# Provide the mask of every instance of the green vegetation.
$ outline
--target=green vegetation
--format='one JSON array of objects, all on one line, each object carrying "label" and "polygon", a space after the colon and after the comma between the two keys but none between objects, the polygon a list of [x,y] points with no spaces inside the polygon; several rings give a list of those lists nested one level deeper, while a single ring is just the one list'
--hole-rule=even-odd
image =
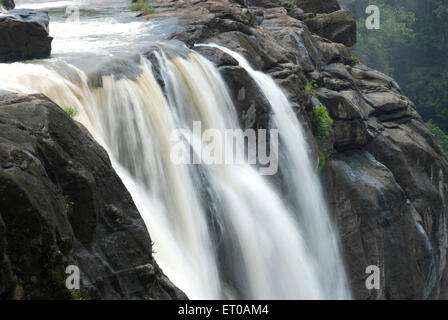
[{"label": "green vegetation", "polygon": [[349,64],[353,67],[359,64],[360,62],[359,58],[355,57],[357,56],[352,54],[351,57],[351,64]]},{"label": "green vegetation", "polygon": [[447,151],[448,151],[448,135],[445,134],[437,125],[432,122],[432,120],[429,120],[426,124],[429,129],[436,137],[442,147]]},{"label": "green vegetation", "polygon": [[27,270],[21,277],[18,282],[23,291],[29,293],[28,299],[55,299],[57,300],[70,298],[70,294],[65,286],[65,279],[63,258],[57,247],[57,240],[53,237],[53,233],[48,227],[41,225],[24,225],[27,229],[32,231],[36,236],[20,245],[12,249],[9,253],[10,258],[17,259],[20,257],[27,257],[27,260],[32,262],[37,267],[32,270]]},{"label": "green vegetation", "polygon": [[319,171],[323,169],[326,163],[326,158],[324,154],[321,150],[320,145],[318,151],[319,158],[319,162],[318,169]]},{"label": "green vegetation", "polygon": [[288,3],[290,7],[295,7],[297,4],[297,0],[289,0],[289,2]]},{"label": "green vegetation", "polygon": [[316,80],[312,80],[310,83],[308,80],[305,86],[305,92],[312,96],[314,95],[314,90],[319,87],[318,82],[317,84]]},{"label": "green vegetation", "polygon": [[380,9],[380,30],[368,30],[365,25],[365,15],[358,18],[358,41],[352,51],[367,65],[394,77],[400,85],[404,92],[416,104],[417,110],[427,122],[431,118],[431,123],[438,126],[443,132],[448,132],[448,61],[447,57],[448,47],[448,0],[368,0],[367,5],[377,5]]},{"label": "green vegetation", "polygon": [[310,117],[312,127],[312,131],[314,136],[319,143],[325,139],[329,137],[332,131],[333,120],[329,115],[325,106],[323,105],[315,106],[311,112]]},{"label": "green vegetation", "polygon": [[64,201],[66,205],[66,210],[68,210],[76,205],[75,204],[75,203],[71,201],[70,200],[70,196],[66,195],[63,196],[64,200]]},{"label": "green vegetation", "polygon": [[157,253],[154,248],[155,243],[153,241],[151,242],[152,254],[156,254]]},{"label": "green vegetation", "polygon": [[82,290],[78,290],[72,289],[70,291],[72,300],[91,300],[91,298],[87,293]]},{"label": "green vegetation", "polygon": [[133,3],[130,7],[131,10],[134,11],[141,11],[143,15],[145,15],[152,14],[156,12],[155,9],[149,1],[150,0],[137,0],[137,1]]},{"label": "green vegetation", "polygon": [[66,113],[71,117],[73,118],[73,117],[77,116],[78,112],[75,108],[70,107],[67,107],[63,108]]},{"label": "green vegetation", "polygon": [[325,166],[326,162],[325,154],[322,150],[322,145],[325,140],[329,137],[332,131],[333,120],[328,113],[327,108],[323,105],[319,105],[312,108],[314,109],[309,113],[309,118],[311,123],[312,129],[313,134],[316,140],[318,145],[319,165],[318,170],[321,170]]},{"label": "green vegetation", "polygon": [[391,75],[397,70],[398,62],[402,59],[402,55],[398,52],[397,48],[402,48],[415,39],[415,33],[412,27],[415,22],[415,14],[411,11],[406,10],[400,6],[394,6],[386,4],[387,0],[369,0],[368,4],[377,5],[380,9],[380,30],[370,30],[366,28],[365,23],[366,20],[364,16],[358,20],[358,40],[353,50],[356,56],[360,57],[364,63],[381,71]]},{"label": "green vegetation", "polygon": [[191,37],[191,35],[190,31],[186,30],[181,33],[181,34],[183,37],[187,39]]}]

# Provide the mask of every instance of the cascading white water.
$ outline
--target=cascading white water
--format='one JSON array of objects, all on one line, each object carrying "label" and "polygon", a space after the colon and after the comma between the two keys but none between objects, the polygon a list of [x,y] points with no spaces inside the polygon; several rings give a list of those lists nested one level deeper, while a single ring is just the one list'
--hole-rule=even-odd
[{"label": "cascading white water", "polygon": [[[281,171],[286,172],[289,195],[287,199],[252,167],[246,164],[230,165],[176,165],[170,159],[172,132],[178,129],[193,136],[190,145],[196,153],[207,147],[193,129],[193,121],[201,121],[203,129],[212,128],[222,130],[239,128],[235,108],[219,72],[211,63],[196,53],[180,47],[161,48],[155,55],[164,84],[163,89],[154,77],[151,64],[145,57],[129,58],[86,56],[81,63],[68,53],[64,41],[79,25],[68,26],[68,31],[59,35],[60,54],[69,55],[67,59],[56,58],[41,62],[0,64],[0,89],[26,93],[42,92],[62,107],[75,108],[79,113],[76,117],[107,150],[117,171],[128,189],[145,221],[155,245],[155,258],[169,278],[192,298],[317,299],[340,299],[349,298],[344,271],[339,256],[335,233],[330,222],[318,180],[311,165],[301,127],[286,98],[274,81],[264,74],[254,71],[243,57],[225,48],[221,49],[234,56],[256,81],[274,110],[274,120],[284,146],[280,149]],[[92,44],[85,45],[92,37],[77,38],[78,50],[92,50]],[[87,22],[84,27],[97,33],[96,22]],[[122,26],[114,29],[131,31],[133,26]],[[117,41],[112,43],[114,52],[121,38],[117,36]],[[223,153],[233,153],[233,149],[225,149]],[[90,67],[99,63],[97,69]]]},{"label": "cascading white water", "polygon": [[188,173],[188,168],[173,165],[169,157],[170,144],[169,140],[171,132],[175,130],[174,120],[161,90],[146,64],[141,65],[141,73],[136,81],[126,79],[116,80],[114,76],[102,76],[102,88],[89,88],[87,75],[70,64],[59,64],[58,68],[64,68],[65,76],[39,65],[15,63],[10,65],[1,65],[0,88],[27,93],[40,92],[45,94],[61,106],[69,106],[79,111],[77,119],[85,125],[93,135],[108,151],[123,180],[129,188],[155,243],[156,258],[165,271],[175,283],[193,297],[219,298],[219,282],[209,236],[202,209]]},{"label": "cascading white water", "polygon": [[[318,274],[314,272],[309,254],[306,250],[296,222],[285,207],[278,195],[249,165],[204,165],[192,174],[196,176],[195,181],[199,181],[201,172],[206,178],[205,187],[210,188],[209,197],[214,206],[215,219],[222,223],[220,231],[226,241],[224,251],[228,251],[227,257],[237,257],[232,260],[233,267],[237,269],[242,279],[225,279],[239,289],[239,296],[251,298],[325,298],[318,285]],[[191,132],[192,120],[200,120],[205,128],[213,128],[221,131],[239,127],[235,109],[223,81],[215,68],[207,61],[196,54],[190,53],[187,59],[176,58],[171,61],[165,58],[161,62],[163,74],[169,75],[165,78],[170,104],[174,111],[179,110],[179,127]],[[225,150],[225,153],[233,153],[233,150]]]},{"label": "cascading white water", "polygon": [[269,102],[273,110],[273,118],[274,124],[279,130],[284,147],[281,151],[280,160],[280,166],[283,171],[283,175],[291,195],[292,208],[297,208],[301,214],[300,222],[308,247],[312,251],[315,262],[315,266],[320,276],[321,284],[332,297],[349,298],[350,296],[343,264],[340,255],[338,245],[338,239],[329,217],[327,206],[319,181],[311,162],[308,147],[304,135],[302,127],[287,98],[280,88],[271,77],[252,68],[249,63],[242,55],[227,48],[214,44],[207,44],[206,46],[215,47],[232,56],[249,74],[254,80]]}]

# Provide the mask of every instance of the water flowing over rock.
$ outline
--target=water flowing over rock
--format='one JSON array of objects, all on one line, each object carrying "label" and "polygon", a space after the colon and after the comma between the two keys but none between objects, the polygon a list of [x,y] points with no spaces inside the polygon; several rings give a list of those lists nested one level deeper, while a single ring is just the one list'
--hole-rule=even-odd
[{"label": "water flowing over rock", "polygon": [[15,9],[4,13],[0,13],[0,62],[7,62],[41,58],[46,58],[50,56],[52,39],[49,35],[49,18],[47,13],[35,10],[21,9]]},{"label": "water flowing over rock", "polygon": [[[280,298],[347,299],[349,294],[335,235],[331,225],[318,181],[306,152],[307,145],[298,121],[289,122],[295,116],[286,98],[274,81],[264,74],[264,81],[269,81],[272,94],[266,103],[270,107],[278,98],[282,103],[275,113],[277,126],[288,135],[288,148],[281,148],[282,157],[291,159],[282,168],[289,177],[293,196],[280,200],[278,187],[272,186],[248,163],[224,163],[218,158],[211,163],[198,162],[195,166],[173,163],[171,144],[173,134],[179,129],[189,146],[198,155],[203,155],[202,130],[196,131],[192,119],[200,120],[202,126],[223,132],[230,129],[239,130],[237,112],[222,78],[214,65],[193,51],[176,44],[157,47],[148,56],[149,60],[141,56],[138,71],[129,63],[126,72],[103,74],[103,67],[89,77],[71,64],[63,63],[57,66],[18,64],[12,69],[3,68],[4,75],[0,76],[0,86],[15,91],[23,90],[23,83],[27,83],[26,89],[44,93],[61,105],[74,106],[79,112],[78,118],[107,149],[120,176],[133,197],[139,210],[156,242],[157,260],[171,280],[193,298]],[[298,226],[294,207],[301,211],[303,221],[311,226],[306,232]],[[305,176],[307,188],[316,191],[312,194],[299,192],[299,182]],[[322,242],[311,249],[303,241],[316,236]],[[225,144],[220,153],[226,158],[233,153],[233,146]],[[97,81],[91,81],[92,76],[101,76],[100,88]],[[236,145],[237,150],[243,149],[244,142],[239,141]],[[238,60],[227,57],[227,61],[235,64]],[[276,278],[270,279],[274,269]]]},{"label": "water flowing over rock", "polygon": [[[186,298],[162,273],[154,257],[173,283],[193,298],[426,299],[448,298],[447,237],[448,157],[393,79],[356,61],[347,47],[356,42],[354,16],[339,8],[337,1],[299,0],[295,3],[284,0],[186,0],[156,2],[154,6],[164,9],[142,17],[140,21],[176,21],[182,28],[169,29],[168,41],[160,41],[131,57],[97,58],[103,62],[95,67],[70,60],[39,63],[0,64],[0,89],[27,93],[42,92],[60,106],[71,106],[80,113],[75,118],[85,125],[85,131],[42,95],[8,95],[0,98],[0,152],[2,185],[12,186],[0,192],[0,228],[0,275],[0,295],[9,298],[52,296],[35,287],[34,269],[42,273],[55,297],[67,297],[57,272],[46,273],[74,260],[87,274],[85,285],[94,298]],[[280,129],[279,172],[264,179],[250,165],[224,167],[212,165],[175,166],[169,158],[170,134],[178,127],[189,148],[199,155],[202,140],[192,129],[192,120],[200,120],[206,128]],[[323,104],[334,122],[330,136],[320,141],[313,137],[312,111]],[[380,290],[368,290],[365,284],[367,267],[374,265],[380,269]],[[154,256],[140,214],[158,249]],[[106,154],[89,136],[88,131],[106,150],[119,177],[114,172]],[[21,248],[24,238],[33,245]],[[316,181],[316,172],[320,172],[321,186]],[[29,279],[25,288],[19,277]],[[123,183],[133,198],[123,189]]]},{"label": "water flowing over rock", "polygon": [[[187,5],[185,3],[163,13],[181,16],[187,32],[175,37],[191,45],[203,42],[216,43],[232,49],[246,57],[254,68],[269,73],[284,90],[306,128],[316,160],[318,147],[313,142],[308,117],[308,113],[314,105],[324,104],[334,121],[333,135],[319,147],[328,159],[320,175],[340,232],[346,265],[354,298],[363,299],[418,299],[447,297],[446,266],[447,240],[447,209],[446,205],[448,164],[446,155],[415,110],[413,103],[403,95],[398,85],[392,78],[353,60],[346,46],[314,34],[302,13],[283,6],[274,1],[254,2],[248,7],[229,1],[209,1]],[[206,56],[213,56],[235,96],[242,90],[253,93],[252,82],[235,82],[234,78],[243,78],[242,71],[226,58],[218,58],[222,55],[198,50]],[[267,110],[263,99],[255,99],[256,95],[244,98],[254,104],[251,118],[243,117],[239,120],[247,126],[261,127],[269,124],[265,121]],[[381,290],[366,290],[366,267],[374,264],[381,269]],[[317,87],[310,92],[304,87],[313,80]],[[197,23],[193,11],[201,12],[204,19]],[[353,18],[342,27],[353,31]],[[351,37],[347,44],[354,44]]]},{"label": "water flowing over rock", "polygon": [[124,185],[113,169],[106,153],[90,136],[82,125],[76,123],[60,108],[43,95],[23,95],[12,94],[0,96],[0,299],[72,299],[72,293],[66,287],[66,266],[75,264],[80,270],[81,291],[77,293],[77,298],[92,299],[177,299],[186,297],[164,275],[153,259],[150,240],[145,225]]}]

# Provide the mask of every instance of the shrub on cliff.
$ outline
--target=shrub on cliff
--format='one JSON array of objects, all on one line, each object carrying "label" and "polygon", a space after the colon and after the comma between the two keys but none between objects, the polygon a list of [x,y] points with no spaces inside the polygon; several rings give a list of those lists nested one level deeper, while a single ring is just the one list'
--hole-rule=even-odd
[{"label": "shrub on cliff", "polygon": [[323,105],[315,106],[311,112],[310,117],[312,127],[312,131],[314,136],[317,140],[319,142],[323,141],[324,139],[329,137],[332,130],[333,120],[329,115],[325,106]]},{"label": "shrub on cliff", "polygon": [[430,131],[435,135],[438,140],[440,144],[444,149],[448,151],[448,135],[445,134],[437,125],[432,122],[432,120],[429,120],[426,124]]},{"label": "shrub on cliff", "polygon": [[69,107],[65,107],[63,108],[66,113],[72,118],[76,116],[78,112],[77,111],[75,108]]},{"label": "shrub on cliff", "polygon": [[150,14],[155,13],[155,9],[150,3],[148,0],[138,0],[131,5],[131,10],[134,11],[141,11],[142,13],[142,14],[146,15]]}]

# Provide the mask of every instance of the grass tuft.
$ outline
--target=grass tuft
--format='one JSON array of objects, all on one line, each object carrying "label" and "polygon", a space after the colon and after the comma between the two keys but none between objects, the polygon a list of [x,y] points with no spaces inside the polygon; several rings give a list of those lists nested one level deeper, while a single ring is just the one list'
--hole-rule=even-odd
[{"label": "grass tuft", "polygon": [[130,5],[130,9],[133,11],[141,11],[143,15],[145,15],[154,14],[156,11],[154,7],[149,1],[150,0],[139,0]]},{"label": "grass tuft", "polygon": [[76,115],[77,117],[78,111],[74,108],[70,107],[66,107],[62,109],[72,118],[74,118]]}]

